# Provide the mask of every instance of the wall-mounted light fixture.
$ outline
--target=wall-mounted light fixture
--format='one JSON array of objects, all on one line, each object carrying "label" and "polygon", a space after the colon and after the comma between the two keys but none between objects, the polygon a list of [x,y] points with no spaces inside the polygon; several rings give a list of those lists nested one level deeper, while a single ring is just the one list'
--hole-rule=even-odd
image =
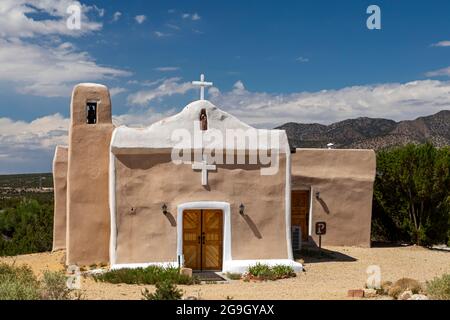
[{"label": "wall-mounted light fixture", "polygon": [[168,211],[167,210],[167,205],[164,203],[161,208],[164,215],[167,215]]},{"label": "wall-mounted light fixture", "polygon": [[320,198],[320,193],[318,190],[315,195],[317,200],[321,199]]},{"label": "wall-mounted light fixture", "polygon": [[244,212],[245,206],[241,203],[239,207],[239,211],[240,215],[244,215]]}]

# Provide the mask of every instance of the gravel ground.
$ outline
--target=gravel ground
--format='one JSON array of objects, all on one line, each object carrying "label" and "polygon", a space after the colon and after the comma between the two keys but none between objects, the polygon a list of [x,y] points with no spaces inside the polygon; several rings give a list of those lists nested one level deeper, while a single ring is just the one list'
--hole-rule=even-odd
[{"label": "gravel ground", "polygon": [[[302,257],[306,271],[299,274],[296,278],[267,282],[254,282],[232,281],[228,283],[208,284],[189,286],[180,286],[184,291],[186,296],[192,296],[204,299],[346,299],[348,289],[359,289],[363,287],[367,278],[366,270],[369,265],[378,265],[381,269],[382,282],[387,280],[394,281],[404,277],[414,278],[422,282],[430,280],[445,273],[450,273],[450,252],[413,246],[407,247],[385,247],[365,248],[343,247],[327,247],[324,255],[320,257],[314,252]],[[87,277],[82,280],[82,291],[85,299],[141,299],[141,289],[146,288],[153,292],[154,286],[122,285],[116,285],[104,283],[98,283]],[[44,269],[57,270],[63,270],[64,252],[56,252],[18,256],[11,258],[0,258],[0,262],[5,262],[30,265],[35,273],[39,276]]]}]

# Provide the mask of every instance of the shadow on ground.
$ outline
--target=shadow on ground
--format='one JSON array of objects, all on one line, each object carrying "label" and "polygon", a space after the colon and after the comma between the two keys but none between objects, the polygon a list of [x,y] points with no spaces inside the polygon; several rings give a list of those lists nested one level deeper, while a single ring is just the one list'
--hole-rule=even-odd
[{"label": "shadow on ground", "polygon": [[336,262],[352,262],[357,261],[357,259],[347,255],[340,252],[329,250],[324,248],[320,249],[315,246],[305,246],[299,251],[294,252],[294,260],[303,260],[304,263],[314,263],[331,262],[335,261]]}]

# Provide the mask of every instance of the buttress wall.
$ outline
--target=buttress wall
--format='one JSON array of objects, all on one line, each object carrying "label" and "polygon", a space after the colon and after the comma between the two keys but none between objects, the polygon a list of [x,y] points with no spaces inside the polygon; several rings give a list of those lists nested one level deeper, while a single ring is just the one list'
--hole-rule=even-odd
[{"label": "buttress wall", "polygon": [[53,171],[54,193],[54,214],[53,237],[53,251],[65,249],[66,247],[66,227],[67,223],[66,219],[67,191],[68,147],[57,146],[53,162]]},{"label": "buttress wall", "polygon": [[68,176],[67,197],[67,265],[88,265],[109,262],[109,254],[110,222],[109,207],[109,193],[108,189],[109,183],[109,160],[111,136],[114,129],[112,122],[111,105],[109,90],[105,86],[94,84],[80,84],[74,88],[71,101],[71,122],[69,132]]}]

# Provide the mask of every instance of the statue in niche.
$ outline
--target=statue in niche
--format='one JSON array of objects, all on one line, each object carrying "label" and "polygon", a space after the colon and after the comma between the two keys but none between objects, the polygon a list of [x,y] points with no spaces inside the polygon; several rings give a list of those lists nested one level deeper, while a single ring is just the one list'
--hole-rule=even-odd
[{"label": "statue in niche", "polygon": [[205,131],[209,128],[208,127],[207,118],[206,109],[202,109],[200,113],[200,118],[199,116],[200,124],[200,130]]}]

